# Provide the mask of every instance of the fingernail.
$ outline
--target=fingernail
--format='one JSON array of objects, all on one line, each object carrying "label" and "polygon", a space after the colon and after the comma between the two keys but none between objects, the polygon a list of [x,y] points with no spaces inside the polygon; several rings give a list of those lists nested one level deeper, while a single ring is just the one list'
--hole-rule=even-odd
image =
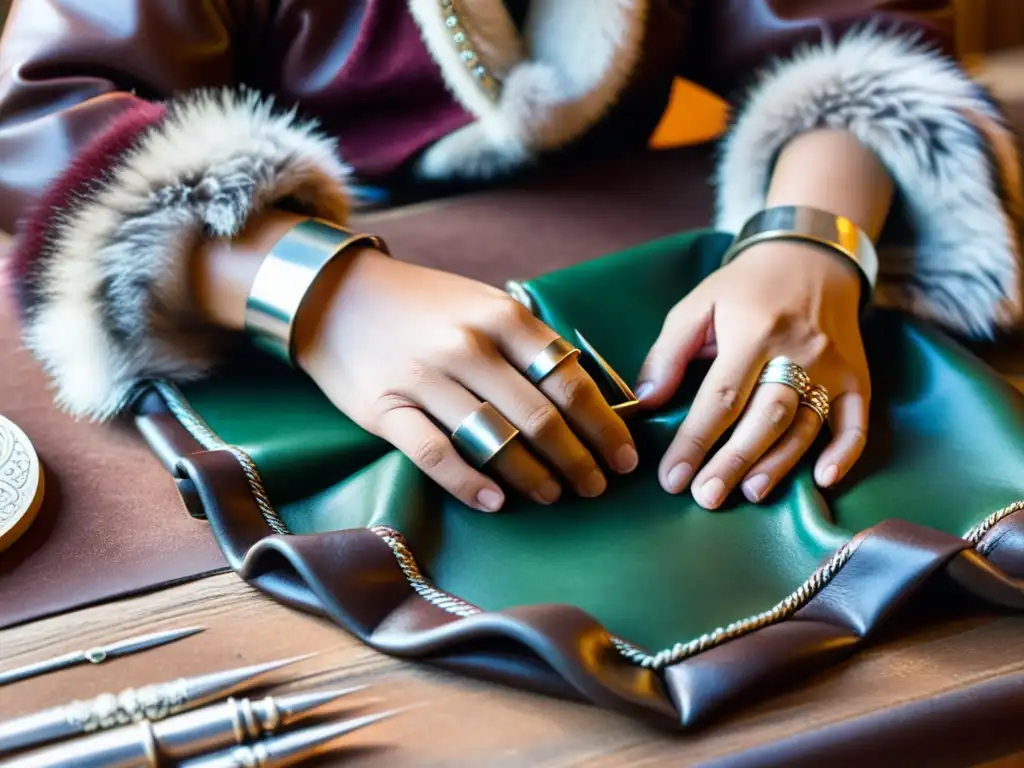
[{"label": "fingernail", "polygon": [[606,480],[600,471],[594,470],[580,486],[580,494],[585,497],[595,497],[603,493],[607,486]]},{"label": "fingernail", "polygon": [[653,383],[648,381],[639,383],[635,391],[635,395],[639,400],[643,400],[653,394],[655,388]]},{"label": "fingernail", "polygon": [[745,482],[742,487],[744,495],[750,502],[755,503],[759,502],[763,497],[767,491],[770,484],[770,478],[765,474],[758,474]]},{"label": "fingernail", "polygon": [[495,512],[499,510],[503,504],[504,498],[502,493],[493,489],[485,488],[478,492],[477,499],[478,504],[482,510],[490,512]]},{"label": "fingernail", "polygon": [[722,501],[725,495],[725,484],[720,478],[713,478],[701,485],[700,493],[707,506],[713,508],[717,508]]},{"label": "fingernail", "polygon": [[673,467],[668,474],[666,479],[667,489],[670,493],[679,493],[685,489],[693,474],[693,467],[687,463],[680,463]]},{"label": "fingernail", "polygon": [[561,489],[558,483],[550,479],[542,482],[540,486],[535,490],[534,495],[536,501],[543,504],[550,504],[558,500],[561,493]]},{"label": "fingernail", "polygon": [[823,487],[828,487],[836,483],[839,478],[839,468],[835,465],[829,465],[821,475],[819,484]]},{"label": "fingernail", "polygon": [[613,459],[613,465],[616,470],[621,473],[627,473],[632,471],[637,467],[639,459],[636,449],[631,444],[625,444],[616,450]]}]

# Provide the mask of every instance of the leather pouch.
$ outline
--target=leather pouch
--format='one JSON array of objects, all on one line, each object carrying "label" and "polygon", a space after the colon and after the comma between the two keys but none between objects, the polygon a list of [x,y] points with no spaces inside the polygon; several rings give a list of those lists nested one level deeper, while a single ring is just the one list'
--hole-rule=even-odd
[{"label": "leather pouch", "polygon": [[[635,412],[629,418],[643,461],[635,474],[613,478],[601,499],[582,500],[567,494],[550,508],[511,498],[502,514],[488,515],[469,510],[438,489],[400,453],[348,421],[304,376],[263,359],[248,360],[220,376],[179,389],[158,381],[137,401],[138,426],[171,470],[193,514],[206,517],[233,570],[285,604],[324,615],[382,652],[429,661],[526,688],[588,701],[672,728],[693,726],[714,712],[737,707],[757,688],[794,677],[854,650],[900,605],[921,595],[925,585],[943,595],[1021,609],[1024,603],[1024,403],[1024,399],[985,364],[940,332],[895,313],[877,311],[864,322],[873,379],[873,405],[867,454],[837,490],[823,491],[813,483],[809,458],[764,503],[754,506],[737,497],[715,514],[699,508],[688,494],[669,496],[658,485],[655,469],[700,383],[702,370],[689,374],[675,401],[657,412]],[[718,265],[730,236],[697,230],[513,285],[513,293],[567,339],[579,344],[581,334],[625,380],[632,381],[669,308]]]}]

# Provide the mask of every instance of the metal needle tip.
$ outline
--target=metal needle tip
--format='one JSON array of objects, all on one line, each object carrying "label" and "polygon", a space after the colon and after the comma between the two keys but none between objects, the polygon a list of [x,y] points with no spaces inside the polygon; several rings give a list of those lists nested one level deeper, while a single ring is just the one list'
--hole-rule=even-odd
[{"label": "metal needle tip", "polygon": [[289,695],[275,697],[276,708],[280,713],[284,725],[288,725],[300,717],[305,717],[326,706],[340,699],[367,689],[366,684],[352,687],[310,691]]}]

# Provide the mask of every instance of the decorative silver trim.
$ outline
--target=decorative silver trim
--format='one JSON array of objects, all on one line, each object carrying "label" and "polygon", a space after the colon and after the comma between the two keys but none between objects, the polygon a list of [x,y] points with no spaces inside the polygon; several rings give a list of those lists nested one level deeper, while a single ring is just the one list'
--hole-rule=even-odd
[{"label": "decorative silver trim", "polygon": [[[1024,509],[1024,500],[1019,500],[993,513],[972,528],[962,537],[977,547],[985,535],[996,525],[1004,519],[1015,513]],[[979,546],[979,552],[984,553]]]},{"label": "decorative silver trim", "polygon": [[126,689],[117,694],[106,693],[89,700],[74,701],[67,706],[66,722],[76,732],[89,733],[145,720],[159,720],[182,710],[189,702],[187,680],[179,679],[169,683],[152,685],[136,689]]},{"label": "decorative silver trim", "polygon": [[402,571],[410,585],[418,595],[431,604],[457,616],[464,617],[482,613],[481,609],[433,586],[421,572],[417,562],[407,544],[403,534],[389,526],[377,525],[369,529],[384,540],[391,549]]},{"label": "decorative silver trim", "polygon": [[[610,635],[611,642],[625,659],[641,667],[658,671],[705,651],[791,617],[829,584],[852,557],[859,546],[855,538],[839,548],[794,591],[770,609],[703,634],[691,640],[651,654],[614,635]],[[270,504],[255,466],[247,454],[221,440],[189,405],[175,385],[157,380],[153,384],[174,415],[198,442],[208,450],[225,449],[231,451],[246,470],[246,462],[251,466],[252,474],[245,471],[261,513],[274,530],[273,518],[282,529],[275,532],[285,534],[290,533]],[[422,572],[402,533],[389,526],[379,525],[368,528],[388,545],[411,588],[423,599],[448,613],[462,618],[483,613],[482,609],[433,585]],[[994,512],[968,531],[963,538],[977,547],[983,536],[1002,520],[1016,512],[1024,510],[1024,499]]]},{"label": "decorative silver trim", "polygon": [[439,8],[454,45],[458,51],[460,60],[485,92],[492,100],[497,101],[501,95],[502,83],[487,67],[472,43],[471,34],[468,30],[464,15],[460,11],[456,0],[439,0]]},{"label": "decorative silver trim", "polygon": [[173,415],[199,444],[206,450],[226,450],[232,453],[238,461],[247,479],[260,513],[272,531],[278,534],[290,534],[289,530],[270,502],[258,470],[251,457],[239,448],[224,442],[191,407],[176,385],[166,381],[152,381],[153,385]]}]

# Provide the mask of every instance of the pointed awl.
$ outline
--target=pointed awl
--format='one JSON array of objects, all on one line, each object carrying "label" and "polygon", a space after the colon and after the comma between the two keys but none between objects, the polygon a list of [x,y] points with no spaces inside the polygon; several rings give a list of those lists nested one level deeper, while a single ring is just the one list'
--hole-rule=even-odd
[{"label": "pointed awl", "polygon": [[72,652],[53,658],[5,671],[0,671],[0,686],[23,680],[46,673],[86,663],[98,664],[109,659],[165,645],[194,635],[204,631],[204,627],[191,627],[154,633],[127,639],[107,645]]},{"label": "pointed awl", "polygon": [[390,710],[382,713],[310,727],[273,737],[248,745],[227,750],[180,762],[178,768],[286,768],[337,748],[339,740],[350,733],[393,716],[401,710]]},{"label": "pointed awl", "polygon": [[255,687],[271,672],[312,656],[307,655],[133,689],[129,688],[118,693],[106,693],[85,701],[77,701],[0,723],[0,754],[53,741],[70,736],[110,729],[142,720],[157,721],[174,714],[199,707],[209,702],[226,697],[237,691]]}]

